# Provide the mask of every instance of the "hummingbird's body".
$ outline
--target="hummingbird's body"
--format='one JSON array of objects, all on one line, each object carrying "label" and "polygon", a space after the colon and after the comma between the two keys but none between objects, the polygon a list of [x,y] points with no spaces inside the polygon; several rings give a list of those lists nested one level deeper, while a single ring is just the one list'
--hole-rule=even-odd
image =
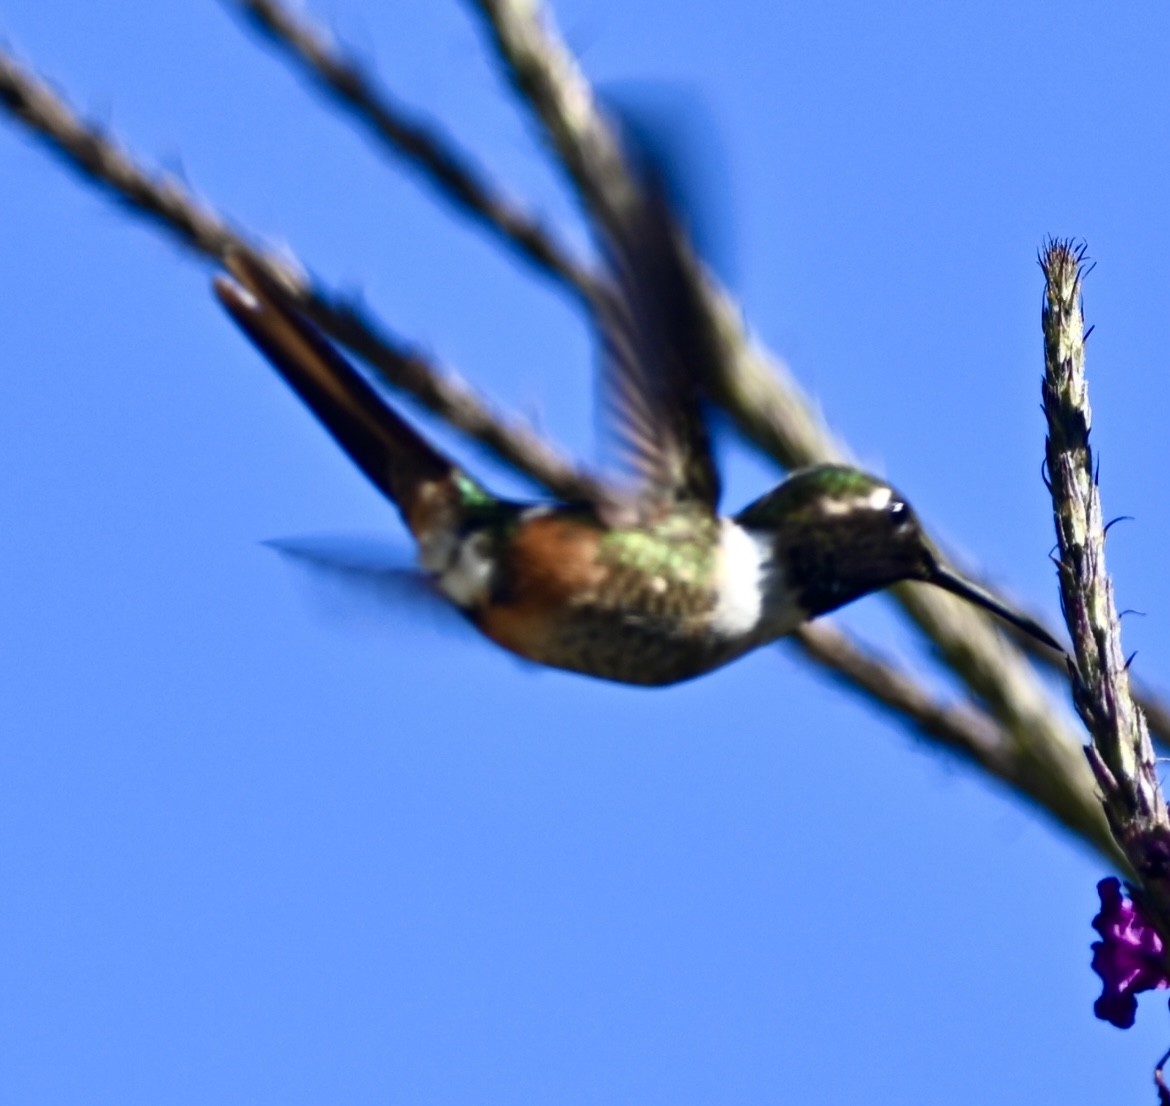
[{"label": "hummingbird's body", "polygon": [[621,682],[650,685],[674,683],[726,663],[756,645],[790,631],[807,617],[780,583],[767,541],[729,520],[688,512],[672,516],[655,525],[628,529],[609,528],[590,507],[526,506],[499,503],[472,511],[463,535],[420,538],[420,564],[431,572],[437,588],[495,643],[539,663]]},{"label": "hummingbird's body", "polygon": [[852,468],[825,465],[799,471],[734,517],[718,514],[719,483],[699,394],[712,342],[695,301],[690,264],[664,202],[653,194],[630,219],[624,240],[611,244],[611,275],[623,296],[610,301],[604,332],[609,357],[604,381],[642,479],[633,492],[608,489],[593,503],[520,504],[495,497],[406,423],[300,312],[292,295],[255,262],[236,256],[215,288],[230,313],[372,482],[396,505],[418,544],[418,561],[434,588],[493,642],[533,662],[627,684],[665,685],[703,674],[868,592],[905,580],[930,581],[979,603],[1059,649],[1045,631],[940,565],[907,504],[887,483]]}]

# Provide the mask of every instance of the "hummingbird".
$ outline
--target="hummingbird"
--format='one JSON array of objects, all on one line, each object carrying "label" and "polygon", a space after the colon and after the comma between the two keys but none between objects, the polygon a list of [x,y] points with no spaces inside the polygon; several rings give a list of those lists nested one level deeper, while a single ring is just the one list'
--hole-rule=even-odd
[{"label": "hummingbird", "polygon": [[608,245],[608,268],[617,294],[603,304],[603,385],[634,475],[631,487],[607,486],[590,502],[518,502],[497,496],[410,426],[305,316],[288,289],[246,255],[232,255],[214,287],[221,304],[374,486],[395,505],[417,544],[418,564],[432,588],[495,644],[538,664],[630,685],[665,686],[700,676],[871,592],[905,581],[929,582],[984,608],[1055,649],[1061,647],[1041,625],[954,572],[935,554],[911,505],[888,482],[855,468],[830,464],[801,468],[733,516],[719,514],[720,487],[703,392],[703,359],[717,356],[711,329],[696,299],[693,260],[667,202],[650,189]]}]

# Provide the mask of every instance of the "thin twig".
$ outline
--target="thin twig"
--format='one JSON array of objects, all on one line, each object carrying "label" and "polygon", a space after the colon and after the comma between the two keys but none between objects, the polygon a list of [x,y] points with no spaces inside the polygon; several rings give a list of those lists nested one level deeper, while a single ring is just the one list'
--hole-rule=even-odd
[{"label": "thin twig", "polygon": [[[555,28],[552,18],[539,0],[469,0],[481,15],[511,84],[539,121],[590,219],[601,236],[619,235],[626,214],[634,208],[638,186],[626,163],[621,145],[604,115],[588,81]],[[724,349],[721,378],[711,383],[716,399],[727,408],[749,439],[787,468],[825,461],[849,461],[849,451],[830,431],[783,362],[753,343],[746,333],[740,312],[733,300],[709,279],[702,294]]]},{"label": "thin twig", "polygon": [[986,712],[970,704],[946,704],[933,697],[910,673],[829,623],[817,622],[804,625],[791,639],[804,655],[839,679],[849,690],[859,691],[922,734],[942,745],[960,758],[972,762],[1044,810],[1121,867],[1125,863],[1112,838],[1087,773],[1081,787],[1053,786],[1051,779],[1035,772],[1027,752]]},{"label": "thin twig", "polygon": [[100,130],[82,121],[62,97],[4,52],[0,50],[0,105],[38,134],[54,151],[123,206],[148,218],[193,250],[219,262],[231,251],[247,254],[290,288],[309,316],[325,331],[367,363],[388,384],[410,394],[426,408],[476,440],[502,460],[565,498],[580,499],[596,494],[598,485],[534,432],[506,416],[458,377],[390,336],[356,306],[305,277],[305,269],[284,251],[281,259],[255,245],[254,237],[236,230],[231,222],[197,199],[174,177],[150,172]]},{"label": "thin twig", "polygon": [[1112,835],[1143,881],[1145,906],[1164,934],[1170,934],[1170,821],[1155,771],[1154,754],[1141,712],[1133,703],[1111,583],[1106,571],[1102,514],[1089,438],[1092,419],[1085,374],[1084,331],[1081,296],[1085,265],[1085,250],[1068,241],[1049,241],[1040,258],[1046,281],[1043,321],[1045,352],[1044,407],[1048,423],[1046,458],[1060,552],[1061,599],[1077,659],[1073,670],[1074,702],[1093,740],[1085,752],[1096,776]]},{"label": "thin twig", "polygon": [[18,119],[115,201],[154,221],[183,244],[205,255],[219,257],[239,240],[221,217],[193,198],[176,178],[167,174],[147,171],[94,124],[82,122],[62,97],[5,51],[0,50],[0,104],[10,115]]},{"label": "thin twig", "polygon": [[395,158],[414,167],[436,190],[497,235],[498,240],[562,283],[589,305],[601,292],[597,278],[556,237],[552,231],[501,193],[472,159],[433,123],[423,121],[417,113],[394,101],[372,73],[339,46],[325,30],[293,12],[279,0],[231,0],[246,20],[263,34],[314,83]]},{"label": "thin twig", "polygon": [[375,321],[350,302],[326,296],[317,285],[292,286],[306,314],[328,334],[370,366],[382,379],[414,397],[425,407],[480,444],[512,468],[562,498],[576,501],[596,499],[602,495],[602,485],[521,421],[484,398],[461,377],[387,336]]},{"label": "thin twig", "polygon": [[597,106],[592,88],[569,51],[552,28],[540,4],[531,0],[471,0],[481,12],[498,54],[505,60],[507,74],[523,100],[530,105],[550,137],[560,163],[584,201],[585,208],[604,230],[619,230],[627,213],[636,205],[637,189],[626,168],[621,148]]}]

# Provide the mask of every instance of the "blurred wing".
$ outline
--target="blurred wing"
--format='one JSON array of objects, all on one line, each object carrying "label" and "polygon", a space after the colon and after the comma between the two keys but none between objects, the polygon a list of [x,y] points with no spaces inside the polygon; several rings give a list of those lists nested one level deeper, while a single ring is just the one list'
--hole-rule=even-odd
[{"label": "blurred wing", "polygon": [[607,245],[609,267],[617,294],[602,310],[605,361],[602,375],[603,397],[620,444],[640,480],[637,495],[642,515],[651,515],[686,503],[716,510],[721,485],[713,457],[703,397],[704,381],[718,355],[710,320],[698,293],[701,272],[675,219],[659,172],[653,168],[642,173],[642,194]]},{"label": "blurred wing", "polygon": [[424,616],[436,625],[466,631],[471,627],[458,610],[437,591],[426,574],[408,565],[409,555],[370,538],[331,536],[278,539],[263,543],[308,575],[315,606],[328,616],[346,621],[376,621],[384,625],[387,615],[404,611]]}]

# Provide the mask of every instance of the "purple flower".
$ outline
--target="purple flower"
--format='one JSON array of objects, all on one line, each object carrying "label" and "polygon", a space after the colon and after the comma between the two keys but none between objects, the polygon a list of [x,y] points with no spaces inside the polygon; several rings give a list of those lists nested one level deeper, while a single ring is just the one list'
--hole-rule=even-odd
[{"label": "purple flower", "polygon": [[1120,1028],[1128,1028],[1133,1025],[1136,1012],[1136,995],[1143,991],[1170,987],[1162,938],[1143,916],[1137,904],[1123,894],[1118,878],[1110,877],[1100,881],[1097,886],[1102,909],[1091,923],[1103,940],[1092,943],[1092,968],[1103,980],[1103,992],[1094,1005],[1094,1015]]}]

